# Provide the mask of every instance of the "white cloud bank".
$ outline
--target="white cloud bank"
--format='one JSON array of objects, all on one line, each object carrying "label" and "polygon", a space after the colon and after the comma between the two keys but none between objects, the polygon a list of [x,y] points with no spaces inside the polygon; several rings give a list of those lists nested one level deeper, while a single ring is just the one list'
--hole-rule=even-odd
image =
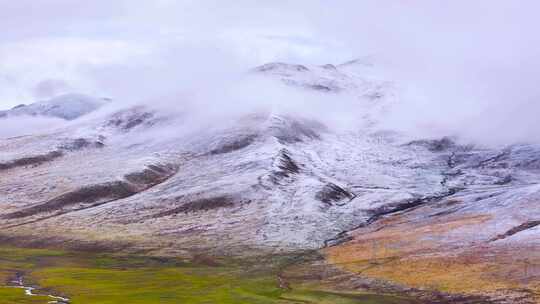
[{"label": "white cloud bank", "polygon": [[11,117],[0,119],[0,139],[2,139],[20,136],[29,135],[45,133],[47,132],[66,125],[66,123],[63,119],[45,117],[35,116],[19,116],[15,117]]},{"label": "white cloud bank", "polygon": [[[416,132],[429,129],[441,133],[457,133],[465,137],[489,139],[495,142],[509,142],[539,140],[540,88],[540,37],[536,32],[540,25],[537,16],[540,4],[532,0],[515,1],[495,0],[464,1],[400,0],[332,1],[303,0],[295,1],[188,1],[98,0],[85,2],[64,0],[0,0],[0,108],[30,101],[41,96],[70,90],[123,100],[139,100],[152,99],[191,89],[212,89],[212,85],[231,79],[247,68],[270,61],[285,61],[301,63],[339,63],[359,56],[372,55],[391,65],[387,77],[397,81],[410,90],[389,122],[397,127]],[[44,84],[58,84],[48,91]]]}]

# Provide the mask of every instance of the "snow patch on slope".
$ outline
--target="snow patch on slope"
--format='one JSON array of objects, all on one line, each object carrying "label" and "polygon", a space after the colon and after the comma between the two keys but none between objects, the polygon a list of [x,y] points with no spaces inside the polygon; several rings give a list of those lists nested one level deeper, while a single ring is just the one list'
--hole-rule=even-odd
[{"label": "snow patch on slope", "polygon": [[68,120],[73,120],[96,110],[110,101],[109,99],[101,99],[79,94],[64,94],[45,101],[41,101],[27,105],[19,105],[9,110],[0,111],[0,118],[4,117],[21,116],[38,116],[53,117]]}]

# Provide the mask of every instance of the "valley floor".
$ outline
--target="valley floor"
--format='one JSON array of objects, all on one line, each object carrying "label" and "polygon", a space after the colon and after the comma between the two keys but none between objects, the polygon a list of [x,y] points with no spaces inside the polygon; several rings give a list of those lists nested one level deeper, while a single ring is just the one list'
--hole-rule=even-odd
[{"label": "valley floor", "polygon": [[[163,258],[75,252],[43,249],[29,249],[0,246],[0,303],[4,304],[37,303],[55,303],[46,295],[53,294],[68,298],[70,303],[98,303],[102,304],[125,303],[273,303],[343,303],[412,304],[420,302],[401,297],[363,293],[350,293],[338,292],[316,280],[317,274],[312,273],[302,278],[291,279],[283,277],[282,271],[291,265],[297,265],[298,256],[275,256],[271,258],[260,258],[241,261],[225,259],[215,259],[199,257],[192,261],[172,258]],[[29,296],[20,288],[15,288],[13,281],[15,277],[24,280],[26,286],[36,286],[35,293],[43,296]]]}]

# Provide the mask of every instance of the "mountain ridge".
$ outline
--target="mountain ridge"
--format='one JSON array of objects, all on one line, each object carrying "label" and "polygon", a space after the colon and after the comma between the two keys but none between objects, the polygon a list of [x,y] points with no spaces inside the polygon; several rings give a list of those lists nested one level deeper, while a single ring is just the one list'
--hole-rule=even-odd
[{"label": "mountain ridge", "polygon": [[28,105],[22,104],[16,106],[8,110],[0,111],[0,118],[4,118],[9,117],[25,115],[30,116],[36,116],[53,117],[68,120],[73,120],[96,110],[102,106],[110,102],[111,100],[107,98],[102,98],[100,99],[81,94],[63,94],[47,100],[35,102]]},{"label": "mountain ridge", "polygon": [[[146,106],[135,106],[73,124],[54,133],[0,140],[0,192],[3,198],[0,216],[3,237],[32,243],[48,240],[61,246],[88,244],[122,244],[122,250],[172,256],[198,254],[243,256],[320,251],[330,265],[352,274],[364,269],[364,260],[376,266],[366,276],[417,288],[433,284],[432,277],[450,285],[449,292],[496,296],[500,290],[511,293],[516,283],[526,290],[535,290],[533,269],[525,277],[515,272],[515,258],[509,248],[538,248],[538,225],[533,225],[540,217],[537,201],[540,197],[540,145],[520,144],[490,148],[461,144],[451,137],[436,139],[418,139],[397,131],[381,130],[376,123],[384,117],[384,107],[391,106],[398,96],[393,86],[360,78],[338,68],[272,64],[255,69],[257,75],[273,79],[288,87],[323,96],[350,94],[364,115],[358,117],[360,127],[345,129],[335,128],[323,119],[296,112],[280,111],[248,113],[221,119],[218,127],[194,129],[182,114],[177,116]],[[432,262],[451,261],[448,272],[483,281],[461,267],[472,264],[498,283],[477,290],[459,285],[455,278],[442,277]],[[392,267],[409,273],[415,265],[422,265],[424,272],[437,274],[421,282],[391,272]],[[538,258],[537,251],[522,251],[531,261]],[[136,191],[119,191],[130,185],[139,184]],[[56,151],[62,152],[54,157],[40,158]],[[384,266],[387,260],[401,262]],[[494,261],[505,263],[495,268]]]}]

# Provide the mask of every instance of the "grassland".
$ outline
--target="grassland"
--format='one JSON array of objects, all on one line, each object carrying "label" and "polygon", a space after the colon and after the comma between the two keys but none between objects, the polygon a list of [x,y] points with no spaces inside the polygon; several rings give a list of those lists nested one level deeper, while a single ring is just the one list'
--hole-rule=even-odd
[{"label": "grassland", "polygon": [[[152,303],[233,303],[237,304],[246,303],[262,304],[271,303],[322,303],[343,304],[354,303],[377,304],[411,304],[416,302],[396,297],[355,293],[344,293],[328,290],[320,290],[315,287],[306,288],[301,285],[298,289],[292,284],[283,285],[277,274],[279,269],[288,259],[279,257],[258,262],[252,261],[246,262],[227,260],[215,260],[187,261],[179,259],[165,259],[137,256],[122,256],[50,250],[42,250],[0,247],[0,282],[6,282],[18,272],[24,275],[25,285],[39,286],[40,293],[60,295],[71,298],[71,303],[98,303],[102,304],[125,303],[135,304]],[[0,303],[47,303],[50,299],[46,297],[30,297],[25,295],[22,289],[4,286],[0,288]]]},{"label": "grassland", "polygon": [[443,221],[426,222],[420,225],[413,226],[401,218],[397,217],[381,220],[378,227],[373,227],[357,233],[353,241],[325,250],[327,260],[332,264],[357,275],[376,279],[418,289],[464,295],[490,295],[497,296],[504,293],[504,297],[526,295],[535,303],[540,303],[540,290],[538,282],[540,271],[540,256],[534,245],[528,247],[500,246],[488,243],[481,246],[453,247],[444,244],[448,233],[455,229],[471,227],[489,219],[485,216],[475,216]]}]

